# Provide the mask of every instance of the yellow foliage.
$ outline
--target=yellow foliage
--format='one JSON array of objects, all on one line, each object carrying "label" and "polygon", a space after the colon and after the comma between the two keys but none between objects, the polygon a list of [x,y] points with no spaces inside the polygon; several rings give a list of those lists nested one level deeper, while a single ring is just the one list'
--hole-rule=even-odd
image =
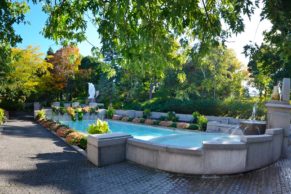
[{"label": "yellow foliage", "polygon": [[43,57],[43,53],[40,53],[38,47],[29,46],[25,49],[17,48],[13,48],[12,51],[12,61],[11,66],[12,70],[7,76],[7,78],[17,84],[17,87],[27,91],[35,91],[36,87],[40,85],[43,80],[43,77],[48,76],[50,76],[48,69],[52,67],[52,65],[44,60]]}]

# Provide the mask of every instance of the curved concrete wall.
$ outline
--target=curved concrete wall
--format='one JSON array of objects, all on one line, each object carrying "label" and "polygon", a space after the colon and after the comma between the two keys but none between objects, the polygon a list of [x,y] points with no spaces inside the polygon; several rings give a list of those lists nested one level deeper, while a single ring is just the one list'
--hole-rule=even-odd
[{"label": "curved concrete wall", "polygon": [[168,146],[157,145],[146,141],[139,140],[132,138],[127,140],[126,151],[126,158],[131,161],[150,167],[171,172],[189,174],[231,174],[244,172],[264,167],[276,161],[280,158],[283,138],[283,129],[275,128],[277,129],[268,129],[265,135],[242,136],[241,142],[229,142],[213,141],[203,142],[203,146],[201,148],[193,149],[187,149]]}]

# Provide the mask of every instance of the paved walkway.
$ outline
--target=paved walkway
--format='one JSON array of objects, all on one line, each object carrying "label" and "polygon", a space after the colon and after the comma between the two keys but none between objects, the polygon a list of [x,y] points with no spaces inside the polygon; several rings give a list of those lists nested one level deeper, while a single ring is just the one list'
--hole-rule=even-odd
[{"label": "paved walkway", "polygon": [[291,193],[291,158],[282,160],[267,168],[249,173],[241,175],[218,177],[207,177],[187,176],[177,175],[146,168],[127,162],[101,168],[97,168],[87,161],[85,157],[73,150],[68,146],[45,129],[30,121],[24,120],[10,120],[6,125],[0,137],[0,194],[15,193],[78,193],[82,194],[89,193],[179,193],[229,193],[233,194],[258,193],[266,194],[271,193]]}]

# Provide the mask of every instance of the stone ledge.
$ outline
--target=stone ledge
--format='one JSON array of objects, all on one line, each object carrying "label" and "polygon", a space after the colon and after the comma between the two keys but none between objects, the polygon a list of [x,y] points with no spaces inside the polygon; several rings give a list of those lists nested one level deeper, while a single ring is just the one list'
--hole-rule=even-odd
[{"label": "stone ledge", "polygon": [[283,134],[283,129],[281,128],[273,128],[271,129],[266,129],[266,130],[265,134],[272,135],[273,135]]},{"label": "stone ledge", "polygon": [[127,142],[128,144],[133,145],[138,147],[147,149],[152,150],[168,152],[173,153],[178,153],[190,155],[202,155],[202,151],[201,148],[191,148],[175,147],[173,146],[156,144],[151,142],[141,140],[133,139],[129,139]]},{"label": "stone ledge", "polygon": [[245,143],[241,142],[230,142],[214,141],[204,141],[203,144],[203,148],[210,149],[218,149],[229,150],[233,150],[246,149],[246,147],[247,147]]},{"label": "stone ledge", "polygon": [[263,142],[272,141],[272,135],[268,135],[264,134],[266,135],[251,135],[243,136],[241,137],[241,141],[247,143],[256,143]]},{"label": "stone ledge", "polygon": [[128,138],[132,138],[132,136],[127,134],[121,133],[113,133],[109,134],[103,134],[89,135],[88,138],[88,144],[90,144],[97,147],[102,147],[107,146],[114,145],[126,142]]}]

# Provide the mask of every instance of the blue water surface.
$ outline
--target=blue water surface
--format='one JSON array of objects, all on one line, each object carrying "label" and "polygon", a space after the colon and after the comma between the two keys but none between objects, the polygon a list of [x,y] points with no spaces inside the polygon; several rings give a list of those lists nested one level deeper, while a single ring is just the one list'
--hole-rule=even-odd
[{"label": "blue water surface", "polygon": [[[110,131],[112,133],[118,132],[132,135],[136,139],[144,140],[159,144],[173,146],[177,146],[186,148],[201,147],[203,141],[215,140],[221,138],[233,141],[239,141],[239,138],[235,136],[231,136],[226,134],[220,133],[210,133],[191,131],[182,130],[174,129],[169,129],[138,124],[135,124],[117,121],[113,121],[109,120],[111,121],[107,121],[109,125]],[[81,121],[61,121],[61,123],[67,125],[72,128],[80,132],[87,133],[87,129],[89,125],[96,122],[95,120],[83,120]]]}]

